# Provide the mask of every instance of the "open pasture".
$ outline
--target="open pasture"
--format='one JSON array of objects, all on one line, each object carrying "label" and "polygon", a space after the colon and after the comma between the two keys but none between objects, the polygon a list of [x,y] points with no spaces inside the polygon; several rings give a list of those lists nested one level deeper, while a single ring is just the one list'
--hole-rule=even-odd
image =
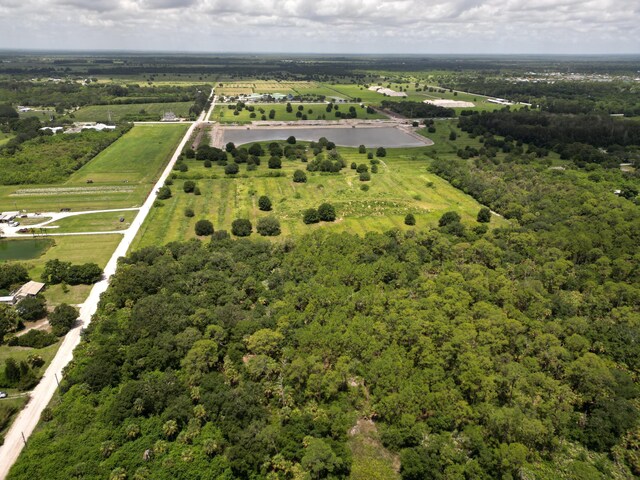
[{"label": "open pasture", "polygon": [[[219,105],[215,107],[212,119],[221,123],[232,123],[245,124],[254,121],[261,121],[264,114],[264,120],[283,121],[298,121],[304,118],[297,116],[297,112],[300,111],[301,115],[305,115],[307,120],[341,120],[336,115],[336,111],[344,113],[349,113],[349,108],[353,106],[356,110],[357,118],[362,119],[382,119],[387,117],[376,112],[368,114],[366,108],[358,104],[336,104],[337,110],[332,109],[332,112],[326,112],[327,104],[323,103],[301,103],[291,102],[292,112],[286,112],[286,103],[268,104],[248,104],[248,106],[254,107],[255,118],[251,117],[251,112],[244,108],[238,115],[234,115],[234,110],[228,108],[228,105]],[[275,115],[273,119],[268,118],[271,110],[275,110]],[[299,106],[303,106],[303,110],[299,110]]]}]

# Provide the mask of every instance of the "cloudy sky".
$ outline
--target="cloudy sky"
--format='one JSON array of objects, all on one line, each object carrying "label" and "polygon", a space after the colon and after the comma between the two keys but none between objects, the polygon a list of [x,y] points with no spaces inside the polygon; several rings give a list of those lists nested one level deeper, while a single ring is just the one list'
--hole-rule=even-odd
[{"label": "cloudy sky", "polygon": [[203,51],[208,52],[306,52],[331,53],[640,53],[640,0],[0,0],[0,48]]}]

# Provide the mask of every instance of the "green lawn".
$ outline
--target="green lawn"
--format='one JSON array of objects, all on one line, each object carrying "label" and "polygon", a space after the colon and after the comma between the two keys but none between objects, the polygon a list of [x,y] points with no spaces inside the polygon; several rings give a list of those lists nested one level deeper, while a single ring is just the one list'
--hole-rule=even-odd
[{"label": "green lawn", "polygon": [[169,124],[165,125],[148,125],[136,126],[72,175],[65,183],[54,185],[22,185],[0,186],[0,210],[26,210],[32,212],[57,211],[63,208],[70,208],[74,211],[81,210],[136,207],[141,205],[187,129],[188,125]]},{"label": "green lawn", "polygon": [[65,117],[75,121],[84,122],[98,121],[107,122],[109,119],[113,122],[130,121],[156,121],[161,119],[164,112],[172,112],[179,117],[188,117],[190,108],[194,102],[171,102],[169,103],[153,103],[110,105],[96,105],[83,107],[76,111],[70,113]]},{"label": "green lawn", "polygon": [[[340,120],[335,115],[335,111],[328,113],[326,110],[326,104],[292,103],[291,104],[293,109],[290,113],[286,111],[286,103],[280,104],[252,104],[255,108],[255,118],[250,118],[251,112],[245,109],[237,115],[233,114],[234,110],[228,108],[228,104],[218,105],[214,110],[212,120],[218,121],[222,123],[248,123],[252,121],[260,121],[263,114],[258,110],[263,108],[267,120],[282,121],[296,121],[301,119],[296,116],[299,106],[304,106],[302,113],[307,115],[307,120],[316,120],[320,119],[335,120]],[[386,116],[376,113],[368,114],[365,109],[358,104],[338,104],[339,111],[345,113],[349,112],[349,107],[354,106],[359,119],[378,119],[387,118]],[[274,109],[276,113],[274,119],[269,119],[269,112]]]},{"label": "green lawn", "polygon": [[[121,211],[119,212],[106,212],[78,215],[65,218],[47,225],[47,227],[55,226],[60,228],[51,229],[51,233],[89,232],[96,232],[101,231],[103,232],[125,230],[130,226],[138,211]],[[119,220],[124,217],[124,222]]]},{"label": "green lawn", "polygon": [[[274,215],[280,220],[283,235],[300,235],[317,228],[327,228],[361,234],[371,231],[385,231],[392,228],[408,229],[403,220],[407,212],[415,215],[418,228],[437,225],[437,221],[444,211],[454,210],[460,213],[465,224],[473,227],[480,206],[475,200],[428,171],[431,149],[438,147],[443,154],[451,155],[457,147],[442,139],[448,136],[452,124],[439,125],[435,147],[388,149],[388,154],[379,166],[379,173],[373,174],[371,182],[360,182],[358,174],[348,167],[338,174],[312,173],[307,171],[308,183],[301,184],[292,182],[292,174],[297,169],[306,170],[306,165],[299,161],[283,160],[283,167],[280,171],[268,170],[266,156],[256,171],[248,172],[243,164],[239,176],[231,178],[225,176],[222,167],[216,165],[206,170],[198,160],[188,160],[190,170],[184,176],[197,177],[199,172],[208,177],[197,180],[202,195],[185,194],[182,190],[183,179],[178,178],[172,188],[173,197],[151,211],[132,248],[165,243],[195,237],[194,226],[198,219],[211,219],[215,228],[230,231],[231,222],[236,218],[249,218],[254,225],[261,216]],[[336,222],[305,225],[302,221],[302,211],[328,201],[336,207],[338,218]],[[351,162],[370,164],[365,155],[360,154],[354,148],[338,148],[349,166]],[[273,206],[273,212],[263,212],[258,209],[258,198],[262,195],[270,196]],[[192,208],[196,214],[192,219],[184,215],[185,208]],[[491,225],[500,225],[504,220],[495,216]],[[284,177],[270,177],[274,172],[282,172]],[[368,192],[359,188],[366,183],[369,187]]]}]

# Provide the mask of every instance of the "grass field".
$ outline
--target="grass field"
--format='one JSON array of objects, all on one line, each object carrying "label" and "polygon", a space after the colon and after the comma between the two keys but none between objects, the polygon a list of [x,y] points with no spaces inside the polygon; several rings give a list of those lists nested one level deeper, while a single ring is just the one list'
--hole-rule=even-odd
[{"label": "grass field", "polygon": [[14,135],[7,133],[0,132],[0,146],[1,146],[7,143],[10,139],[14,137]]},{"label": "grass field", "polygon": [[[174,195],[161,206],[153,209],[133,245],[132,249],[195,237],[194,226],[198,219],[211,219],[215,228],[230,231],[231,222],[236,218],[249,218],[254,226],[260,217],[274,215],[281,221],[282,235],[300,235],[317,228],[327,228],[361,234],[371,231],[385,231],[392,228],[407,229],[403,220],[407,213],[415,214],[418,229],[437,225],[437,221],[444,211],[454,210],[460,213],[464,223],[470,226],[476,225],[475,218],[481,206],[475,200],[428,171],[430,149],[438,148],[439,153],[450,155],[467,141],[474,142],[470,139],[453,142],[448,141],[451,124],[439,125],[434,147],[403,149],[390,149],[369,182],[360,182],[356,172],[348,167],[338,174],[307,173],[308,182],[301,184],[292,182],[292,174],[297,169],[305,170],[305,164],[299,161],[283,160],[282,177],[268,176],[275,171],[266,168],[266,157],[256,171],[248,172],[242,165],[240,175],[234,178],[225,177],[222,167],[216,166],[205,170],[197,160],[189,160],[190,171],[185,174],[197,178],[199,169],[203,175],[217,174],[220,178],[204,178],[197,181],[202,193],[199,197],[182,192],[182,180],[176,179],[173,189]],[[336,207],[338,218],[336,222],[305,225],[302,221],[302,213],[306,208],[315,207],[328,200]],[[340,153],[349,165],[353,162],[369,164],[366,156],[351,148],[339,148]],[[273,212],[261,212],[256,204],[261,195],[269,196],[273,205]],[[196,214],[192,219],[184,215],[185,208],[192,208]],[[495,216],[491,225],[500,225],[504,220]],[[369,186],[368,192],[360,189],[364,183]]]},{"label": "grass field", "polygon": [[188,117],[190,107],[194,104],[191,102],[173,102],[169,103],[154,103],[134,104],[112,105],[98,105],[83,107],[65,117],[80,122],[103,121],[108,121],[110,117],[112,122],[131,121],[160,120],[164,112],[172,112],[179,117]]},{"label": "grass field", "polygon": [[168,161],[188,126],[174,124],[158,125],[136,126],[72,175],[65,184],[51,185],[18,185],[0,187],[0,210],[25,210],[33,212],[57,211],[63,208],[70,208],[75,211],[80,210],[122,208],[140,206],[147,196],[154,182]]},{"label": "grass field", "polygon": [[[340,120],[335,115],[335,110],[330,113],[326,112],[326,104],[317,104],[291,103],[293,109],[290,113],[286,111],[286,104],[254,104],[256,117],[250,118],[251,112],[244,108],[238,115],[233,115],[234,110],[229,109],[227,105],[218,105],[214,110],[212,120],[218,121],[222,123],[248,123],[261,120],[262,114],[259,109],[263,109],[267,120],[270,120],[268,114],[272,108],[276,112],[275,116],[272,120],[277,121],[296,121],[302,119],[295,116],[301,104],[304,108],[301,112],[306,115],[308,120],[316,120],[320,119],[335,120]],[[340,112],[347,113],[352,105],[355,107],[359,119],[381,119],[387,117],[378,113],[367,114],[366,109],[358,104],[340,104],[337,105]]]},{"label": "grass field", "polygon": [[282,81],[248,80],[246,81],[221,81],[216,87],[216,93],[220,95],[235,96],[242,94],[261,93],[276,93],[289,94],[304,93],[305,89],[310,89],[316,86],[315,82],[299,81]]},{"label": "grass field", "polygon": [[[120,212],[105,212],[90,214],[86,214],[68,217],[52,223],[48,224],[47,227],[59,227],[51,230],[54,233],[93,232],[102,232],[117,231],[126,229],[130,226],[138,211],[122,211]],[[124,222],[119,220],[124,217]]]},{"label": "grass field", "polygon": [[[37,259],[22,262],[28,269],[32,279],[39,280],[46,262],[52,259],[58,259],[76,264],[81,263],[92,262],[104,267],[122,238],[122,235],[99,235],[60,236],[49,237],[56,243]],[[82,303],[88,294],[92,286],[88,285],[69,286],[67,292],[63,291],[62,285],[48,285],[44,295],[50,304],[66,303],[75,304]]]}]

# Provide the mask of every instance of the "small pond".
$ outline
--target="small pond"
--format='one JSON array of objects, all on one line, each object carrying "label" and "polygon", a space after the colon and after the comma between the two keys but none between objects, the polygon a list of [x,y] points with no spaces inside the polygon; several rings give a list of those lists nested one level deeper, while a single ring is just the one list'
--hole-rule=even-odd
[{"label": "small pond", "polygon": [[354,128],[348,127],[333,128],[327,127],[305,127],[291,128],[251,127],[249,128],[228,128],[224,130],[224,143],[231,142],[238,145],[255,142],[285,140],[290,136],[295,136],[297,140],[308,141],[316,141],[324,137],[340,146],[351,147],[357,147],[362,144],[369,148],[382,147],[392,148],[407,147],[419,147],[433,144],[429,139],[411,135],[403,130],[393,127],[358,127]]},{"label": "small pond", "polygon": [[0,242],[0,262],[14,260],[28,260],[40,257],[47,250],[55,243],[50,239],[2,239]]}]

